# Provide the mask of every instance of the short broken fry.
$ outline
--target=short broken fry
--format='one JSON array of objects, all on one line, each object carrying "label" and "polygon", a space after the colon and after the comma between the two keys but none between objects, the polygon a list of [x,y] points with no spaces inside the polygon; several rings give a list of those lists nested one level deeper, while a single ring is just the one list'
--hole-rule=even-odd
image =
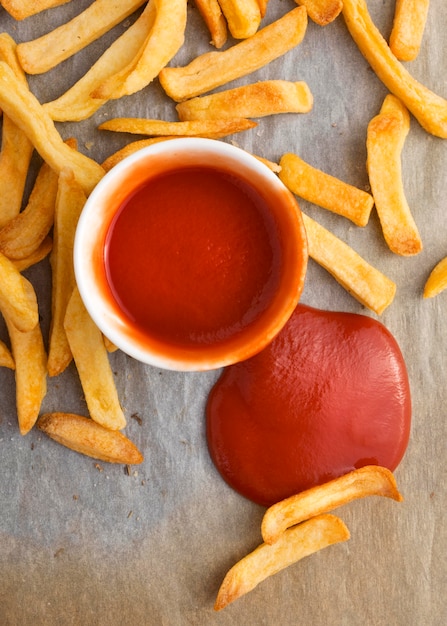
[{"label": "short broken fry", "polygon": [[227,22],[229,31],[234,39],[244,39],[255,34],[259,27],[261,20],[261,10],[257,0],[218,0]]},{"label": "short broken fry", "polygon": [[55,441],[77,452],[101,461],[128,465],[139,464],[144,460],[140,451],[125,435],[118,431],[105,428],[91,419],[77,414],[55,412],[44,414],[38,419],[37,427]]},{"label": "short broken fry", "polygon": [[447,257],[444,257],[438,262],[432,270],[425,284],[423,294],[423,298],[431,298],[436,296],[446,289],[447,285]]},{"label": "short broken fry", "polygon": [[19,331],[26,332],[32,330],[38,323],[39,319],[37,301],[34,290],[30,282],[20,274],[12,262],[0,252],[0,310]]},{"label": "short broken fry", "polygon": [[285,531],[273,545],[262,544],[234,565],[226,574],[218,593],[214,608],[217,611],[222,609],[232,602],[251,591],[260,583],[270,576],[295,563],[303,558],[331,545],[348,540],[350,535],[346,526],[339,518],[333,515],[322,515],[313,518]]},{"label": "short broken fry", "polygon": [[418,56],[426,24],[430,0],[396,0],[394,17],[392,30],[390,35],[389,44],[391,50],[398,60],[409,61],[413,60]]},{"label": "short broken fry", "polygon": [[296,3],[305,7],[308,13],[310,19],[320,26],[325,26],[335,20],[341,12],[343,5],[343,0],[295,0]]},{"label": "short broken fry", "polygon": [[102,123],[99,127],[100,130],[107,130],[117,132],[123,132],[151,136],[195,136],[211,138],[221,138],[229,135],[256,127],[256,122],[246,119],[220,119],[198,120],[179,122],[171,122],[159,120],[136,118],[115,118]]},{"label": "short broken fry", "polygon": [[365,466],[318,486],[309,489],[276,503],[267,509],[264,515],[261,526],[262,537],[265,543],[272,544],[278,540],[286,529],[318,515],[328,512],[351,501],[369,496],[380,496],[387,497],[399,502],[403,499],[397,487],[395,479],[391,471],[381,466]]},{"label": "short broken fry", "polygon": [[226,43],[228,34],[227,24],[218,0],[195,0],[195,4],[201,15],[208,29],[211,36],[211,42],[215,47],[219,49]]}]

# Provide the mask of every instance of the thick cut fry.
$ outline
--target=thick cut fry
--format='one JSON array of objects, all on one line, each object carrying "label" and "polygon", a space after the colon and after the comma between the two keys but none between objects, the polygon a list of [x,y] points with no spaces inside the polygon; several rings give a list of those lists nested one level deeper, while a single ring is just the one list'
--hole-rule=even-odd
[{"label": "thick cut fry", "polygon": [[297,7],[269,25],[260,30],[256,34],[221,52],[217,51],[209,52],[196,57],[189,65],[177,68],[167,67],[161,71],[159,77],[162,87],[169,96],[176,101],[180,101],[200,95],[230,81],[254,72],[295,47],[301,42],[305,34],[307,26],[307,14],[304,7]]},{"label": "thick cut fry", "polygon": [[247,119],[222,119],[200,120],[177,122],[136,118],[117,118],[106,121],[98,127],[101,130],[105,130],[152,136],[198,136],[217,139],[252,128],[256,127],[257,123]]},{"label": "thick cut fry", "polygon": [[222,11],[227,21],[229,31],[235,39],[245,39],[255,34],[259,27],[261,20],[261,10],[257,0],[219,0]]},{"label": "thick cut fry", "polygon": [[65,167],[71,168],[85,192],[89,194],[105,173],[99,164],[64,143],[47,112],[43,108],[35,97],[15,76],[13,72],[6,63],[0,62],[0,106],[3,110],[23,131],[45,161],[58,173]]},{"label": "thick cut fry", "polygon": [[73,292],[67,307],[64,326],[84,393],[89,413],[94,420],[106,428],[113,430],[124,428],[126,420],[120,405],[116,387],[102,335],[87,312],[76,287]]},{"label": "thick cut fry", "polygon": [[392,30],[390,35],[389,44],[391,50],[398,60],[409,61],[413,60],[418,56],[427,19],[430,0],[396,0],[394,18]]},{"label": "thick cut fry", "polygon": [[254,589],[257,585],[270,576],[306,557],[326,547],[349,539],[349,531],[341,519],[333,515],[321,515],[285,531],[274,545],[262,544],[232,567],[226,574],[218,593],[214,608],[217,611],[222,609],[235,600]]},{"label": "thick cut fry", "polygon": [[395,479],[391,471],[386,468],[378,466],[366,466],[350,472],[340,477],[292,496],[275,504],[268,508],[264,515],[261,526],[261,531],[264,542],[268,544],[274,544],[286,529],[318,515],[328,512],[351,501],[369,496],[380,496],[387,497],[399,502],[404,500],[397,487]]},{"label": "thick cut fry", "polygon": [[57,193],[54,227],[53,247],[50,259],[52,271],[52,284],[51,321],[49,339],[48,370],[49,376],[56,376],[66,369],[72,359],[72,354],[64,327],[64,320],[67,306],[76,283],[74,274],[73,259],[73,249],[76,226],[81,212],[86,200],[84,192],[76,182],[71,170],[63,170],[59,176],[59,183]]},{"label": "thick cut fry", "polygon": [[110,2],[110,0],[95,0],[82,12],[68,22],[50,31],[46,34],[36,39],[18,44],[17,53],[22,67],[29,74],[37,74],[46,72],[96,40],[138,9],[144,2],[144,0],[121,0],[121,2]]},{"label": "thick cut fry", "polygon": [[310,202],[337,214],[344,216],[359,226],[365,226],[368,222],[374,203],[374,199],[370,194],[320,170],[315,168],[304,161],[297,155],[292,153],[286,153],[280,160],[281,171],[279,175],[283,183],[296,195]]},{"label": "thick cut fry", "polygon": [[0,3],[4,8],[14,19],[21,20],[51,8],[63,5],[71,0],[0,0]]},{"label": "thick cut fry", "polygon": [[227,24],[218,0],[195,0],[195,4],[201,15],[210,33],[212,45],[219,49],[226,43],[228,34],[227,29]]},{"label": "thick cut fry", "polygon": [[406,256],[417,254],[422,251],[422,242],[405,195],[402,178],[401,155],[405,140],[410,128],[410,120],[408,111],[395,96],[390,95],[386,97],[380,113],[370,121],[367,131],[367,168],[373,197],[385,240],[391,251],[397,254]]},{"label": "thick cut fry", "polygon": [[304,213],[302,215],[308,238],[309,256],[326,270],[354,297],[362,304],[379,315],[390,305],[394,298],[396,290],[396,284],[366,261],[348,245]]},{"label": "thick cut fry", "polygon": [[195,98],[177,104],[176,109],[181,121],[207,119],[240,118],[252,118],[284,113],[305,113],[311,111],[313,104],[313,97],[307,84],[303,81],[293,82],[282,80],[262,81],[209,95]]},{"label": "thick cut fry", "polygon": [[56,412],[41,415],[37,423],[37,427],[57,442],[75,451],[104,462],[124,464],[128,465],[139,464],[145,459],[133,442],[120,432],[107,429],[89,418],[77,414]]},{"label": "thick cut fry", "polygon": [[447,257],[445,257],[439,261],[432,270],[424,286],[423,297],[428,298],[435,297],[447,288]]},{"label": "thick cut fry", "polygon": [[310,19],[321,26],[325,26],[335,20],[341,12],[343,5],[343,0],[295,0],[296,3],[305,7]]},{"label": "thick cut fry", "polygon": [[447,100],[435,94],[426,87],[414,79],[392,53],[387,43],[373,22],[368,11],[366,0],[344,0],[342,12],[348,29],[359,49],[388,90],[401,100],[426,131],[441,138],[447,138]]},{"label": "thick cut fry", "polygon": [[4,342],[0,340],[0,367],[5,367],[14,370],[15,366],[14,360],[11,353],[9,349]]},{"label": "thick cut fry", "polygon": [[0,310],[11,322],[20,331],[24,332],[32,330],[39,322],[37,301],[34,290],[30,282],[24,278],[9,259],[0,253]]},{"label": "thick cut fry", "polygon": [[153,4],[155,8],[155,18],[146,41],[133,60],[119,72],[104,81],[92,93],[92,98],[100,98],[115,99],[135,93],[148,85],[176,54],[183,44],[186,26],[187,10],[187,0],[149,0],[148,6]]},{"label": "thick cut fry", "polygon": [[22,272],[32,266],[44,259],[51,251],[53,243],[52,238],[48,235],[43,241],[37,249],[29,256],[22,259],[12,260],[12,262],[18,271]]}]

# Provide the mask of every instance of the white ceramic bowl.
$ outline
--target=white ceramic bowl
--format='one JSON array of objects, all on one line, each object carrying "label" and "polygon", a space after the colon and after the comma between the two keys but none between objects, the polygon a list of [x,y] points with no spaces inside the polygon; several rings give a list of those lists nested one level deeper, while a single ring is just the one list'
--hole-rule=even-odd
[{"label": "white ceramic bowl", "polygon": [[[196,138],[182,138],[156,143],[127,157],[107,173],[88,198],[77,227],[74,249],[74,263],[77,285],[87,310],[104,335],[124,352],[140,361],[160,368],[184,371],[201,371],[219,368],[249,358],[266,346],[284,326],[298,302],[304,284],[307,262],[307,242],[299,208],[294,197],[271,170],[256,158],[243,150],[221,141]],[[123,309],[111,288],[107,266],[107,243],[112,222],[130,196],[168,170],[176,171],[184,167],[203,168],[204,174],[211,168],[221,171],[243,186],[247,186],[267,203],[270,222],[274,224],[274,232],[269,234],[274,242],[280,258],[276,259],[278,277],[274,292],[262,312],[236,334],[214,342],[192,341],[187,344],[152,334],[149,327],[136,324],[129,312]],[[184,277],[194,285],[195,275]],[[132,240],[127,245],[132,250]]]}]

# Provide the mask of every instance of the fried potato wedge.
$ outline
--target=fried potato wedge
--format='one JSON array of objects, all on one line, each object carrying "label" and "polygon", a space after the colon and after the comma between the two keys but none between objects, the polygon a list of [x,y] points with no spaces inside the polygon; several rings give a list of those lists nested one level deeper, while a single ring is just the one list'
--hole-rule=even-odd
[{"label": "fried potato wedge", "polygon": [[55,412],[44,414],[38,419],[37,427],[55,441],[77,452],[105,462],[129,465],[140,464],[144,459],[138,448],[125,435],[118,431],[105,428],[91,419],[77,414]]},{"label": "fried potato wedge", "polygon": [[308,239],[309,256],[326,270],[355,298],[363,305],[379,315],[392,303],[396,290],[396,284],[377,269],[371,265],[348,245],[307,215],[302,213]]},{"label": "fried potato wedge", "polygon": [[218,0],[227,22],[229,31],[234,39],[245,39],[255,34],[259,27],[262,18],[261,13],[261,9],[257,0]]},{"label": "fried potato wedge", "polygon": [[48,236],[43,241],[37,249],[33,253],[26,257],[22,259],[12,260],[13,264],[20,273],[32,266],[38,263],[48,256],[51,251],[53,243],[52,237]]},{"label": "fried potato wedge", "polygon": [[22,68],[29,74],[38,74],[46,72],[84,48],[110,30],[144,4],[144,0],[121,0],[121,2],[110,2],[110,0],[96,0],[70,21],[50,31],[44,35],[36,39],[18,44],[17,52]]},{"label": "fried potato wedge", "polygon": [[444,257],[437,263],[430,273],[428,278],[424,286],[423,297],[426,298],[431,298],[436,296],[446,289],[447,285],[447,257]]},{"label": "fried potato wedge", "polygon": [[85,192],[89,194],[103,176],[105,172],[98,163],[67,145],[62,139],[49,115],[28,88],[23,85],[6,63],[0,61],[0,106],[3,110],[23,131],[42,157],[56,172],[60,172],[65,166],[72,169],[76,178],[82,186]]},{"label": "fried potato wedge", "polygon": [[303,40],[307,27],[307,14],[304,7],[296,7],[274,22],[257,31],[253,36],[243,40],[224,51],[216,51],[208,52],[197,57],[189,64],[183,67],[166,67],[160,72],[159,77],[160,82],[167,95],[177,102],[203,94],[230,81],[254,72],[295,47]]},{"label": "fried potato wedge", "polygon": [[292,496],[277,503],[268,508],[264,515],[261,525],[262,540],[269,545],[275,543],[286,529],[318,515],[326,513],[351,501],[369,496],[380,496],[387,497],[399,502],[404,500],[397,487],[395,479],[391,471],[386,468],[378,466],[366,466],[350,472],[340,477]]},{"label": "fried potato wedge", "polygon": [[369,13],[366,0],[344,0],[342,12],[348,29],[359,49],[388,90],[401,100],[426,131],[441,138],[447,138],[447,100],[439,96],[417,81],[403,66],[391,51],[387,43],[373,22]]},{"label": "fried potato wedge", "polygon": [[195,0],[195,4],[201,15],[211,35],[211,44],[219,49],[226,43],[228,36],[227,22],[223,14],[218,0]]},{"label": "fried potato wedge", "polygon": [[371,211],[374,205],[374,199],[370,194],[314,167],[302,160],[297,154],[287,153],[281,157],[280,162],[281,170],[279,176],[283,183],[296,195],[312,203],[349,219],[358,226],[364,226],[368,223]]},{"label": "fried potato wedge", "polygon": [[32,330],[38,323],[39,319],[37,301],[34,290],[30,282],[20,274],[12,262],[0,252],[0,310],[19,331],[26,332]]},{"label": "fried potato wedge", "polygon": [[10,350],[4,342],[0,340],[0,367],[5,367],[14,370],[15,368],[15,363]]},{"label": "fried potato wedge", "polygon": [[308,113],[313,107],[313,96],[307,84],[303,81],[295,82],[280,80],[268,80],[246,85],[205,96],[193,98],[177,104],[176,109],[181,121],[230,118],[252,118],[284,113]]},{"label": "fried potato wedge", "polygon": [[348,540],[350,536],[349,531],[341,519],[333,515],[328,514],[315,517],[285,531],[273,545],[263,543],[233,566],[227,573],[218,592],[214,608],[217,612],[250,591],[267,578],[302,559],[328,546]]},{"label": "fried potato wedge", "polygon": [[386,243],[392,252],[404,256],[415,255],[422,251],[423,245],[419,232],[406,198],[402,178],[401,154],[410,126],[410,119],[408,111],[396,97],[390,94],[386,98],[379,114],[369,121],[367,132],[367,167],[372,193]]},{"label": "fried potato wedge", "polygon": [[152,136],[197,136],[217,139],[252,128],[256,127],[257,123],[251,120],[245,119],[221,119],[199,120],[176,122],[171,122],[159,120],[136,118],[114,118],[103,123],[97,128],[104,130]]},{"label": "fried potato wedge", "polygon": [[116,387],[102,334],[89,315],[82,301],[76,286],[67,307],[64,323],[64,326],[82,386],[90,416],[101,425],[111,430],[118,430],[124,428],[126,420],[120,404]]},{"label": "fried potato wedge", "polygon": [[396,0],[393,26],[390,34],[389,43],[390,49],[397,59],[404,61],[409,61],[413,60],[418,56],[426,24],[428,13],[430,0]]},{"label": "fried potato wedge", "polygon": [[335,20],[341,12],[343,5],[343,0],[295,0],[296,3],[305,7],[307,11],[309,18],[320,26],[325,26]]},{"label": "fried potato wedge", "polygon": [[63,5],[71,0],[0,0],[1,5],[15,20],[21,20],[51,8]]}]

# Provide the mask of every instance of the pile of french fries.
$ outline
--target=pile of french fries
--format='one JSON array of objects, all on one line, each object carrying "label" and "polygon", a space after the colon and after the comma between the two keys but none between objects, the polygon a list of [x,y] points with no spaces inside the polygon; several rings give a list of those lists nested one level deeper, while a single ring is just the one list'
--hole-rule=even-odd
[{"label": "pile of french fries", "polygon": [[[419,254],[423,244],[403,188],[401,158],[411,113],[428,133],[447,139],[447,102],[414,79],[402,63],[418,55],[428,10],[428,0],[397,0],[395,18],[389,43],[383,38],[369,15],[366,0],[300,0],[280,18],[264,26],[268,0],[194,0],[208,30],[213,48],[182,67],[173,66],[175,56],[184,43],[187,19],[187,0],[124,0],[119,3],[95,0],[75,18],[39,38],[16,43],[7,33],[0,34],[0,109],[2,113],[2,141],[0,155],[0,309],[7,326],[11,347],[0,341],[0,364],[15,370],[17,415],[20,432],[25,436],[35,425],[64,446],[103,461],[128,464],[141,463],[144,456],[122,432],[126,424],[107,354],[115,349],[91,321],[77,290],[72,263],[73,242],[77,221],[88,196],[107,171],[126,156],[146,145],[180,136],[198,136],[219,139],[256,127],[262,117],[278,114],[305,114],[313,108],[313,96],[306,82],[292,82],[282,77],[213,92],[234,80],[248,75],[299,46],[305,36],[309,18],[322,27],[342,17],[355,43],[389,91],[380,110],[370,121],[366,132],[367,164],[371,193],[358,189],[304,161],[298,154],[286,153],[276,164],[257,154],[295,195],[334,213],[360,227],[365,227],[375,206],[386,242],[392,252],[404,256]],[[269,575],[324,546],[348,539],[349,533],[342,521],[326,512],[350,499],[374,493],[401,499],[387,470],[367,468],[275,506],[265,514],[262,529],[265,543],[228,573],[217,598],[216,609],[221,609]],[[179,121],[133,118],[110,119],[99,126],[102,131],[132,133],[141,136],[100,164],[78,151],[75,139],[63,140],[54,123],[85,120],[111,100],[133,95],[157,80],[174,105]],[[393,302],[397,285],[321,224],[304,214],[310,256],[367,308],[379,315]],[[73,86],[53,101],[41,103],[28,87],[27,75],[46,73],[136,12],[136,19]],[[88,406],[89,417],[60,412],[40,415],[48,376],[59,376],[74,361]],[[52,318],[46,354],[35,290],[21,272],[49,255],[52,269]],[[0,0],[0,6],[18,21],[64,4],[70,0]],[[432,297],[447,287],[447,257],[431,272],[423,296]],[[33,152],[39,153],[42,164],[26,206],[21,206]]]}]

